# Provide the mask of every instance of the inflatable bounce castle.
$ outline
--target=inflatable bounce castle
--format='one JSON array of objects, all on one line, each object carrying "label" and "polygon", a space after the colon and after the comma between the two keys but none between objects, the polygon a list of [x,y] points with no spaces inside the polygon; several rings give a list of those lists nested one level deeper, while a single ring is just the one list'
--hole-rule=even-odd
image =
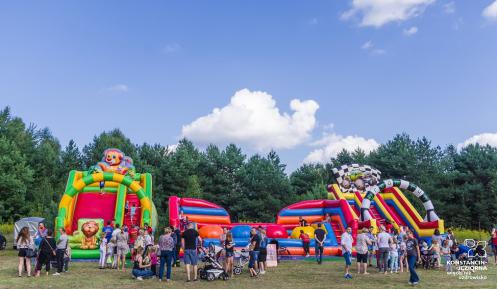
[{"label": "inflatable bounce castle", "polygon": [[[233,234],[235,246],[239,248],[247,246],[249,240],[250,228],[261,226],[266,228],[266,233],[268,238],[279,245],[281,254],[294,255],[304,255],[302,241],[298,238],[300,230],[304,230],[311,238],[311,254],[314,254],[314,230],[318,223],[322,223],[327,235],[324,252],[325,255],[341,255],[340,238],[346,227],[351,227],[355,238],[358,229],[372,226],[377,230],[380,225],[388,225],[398,230],[400,226],[408,226],[418,238],[425,239],[429,244],[435,228],[444,233],[444,223],[436,214],[432,203],[427,194],[420,188],[415,185],[403,180],[381,180],[381,172],[367,165],[350,164],[332,169],[338,184],[332,184],[328,186],[328,200],[308,200],[295,203],[280,210],[276,217],[276,223],[232,223],[227,211],[219,206],[204,200],[189,198],[180,198],[175,196],[169,197],[169,215],[170,223],[179,226],[181,217],[195,222],[206,247],[211,243],[219,244],[219,240],[224,228],[229,228]],[[426,211],[426,215],[423,219],[401,190],[408,191],[421,200]],[[311,225],[304,227],[299,227],[299,221],[300,216]]]},{"label": "inflatable bounce castle", "polygon": [[[157,221],[157,215],[155,207],[152,201],[152,176],[148,173],[136,173],[134,168],[132,159],[126,156],[119,149],[106,149],[102,161],[92,167],[87,171],[71,171],[68,180],[64,194],[59,205],[58,214],[55,225],[56,229],[64,228],[69,236],[69,245],[72,250],[72,258],[98,259],[100,254],[98,248],[102,229],[108,221],[113,221],[117,224],[126,225],[131,228],[137,225],[142,227],[145,223],[155,228]],[[131,216],[130,207],[135,207]],[[131,234],[137,233],[130,230]]]}]

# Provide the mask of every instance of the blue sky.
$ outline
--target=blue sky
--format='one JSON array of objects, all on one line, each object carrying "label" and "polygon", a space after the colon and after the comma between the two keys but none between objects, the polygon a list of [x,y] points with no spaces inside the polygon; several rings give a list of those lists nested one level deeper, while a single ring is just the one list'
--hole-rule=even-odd
[{"label": "blue sky", "polygon": [[[403,131],[415,137],[426,136],[438,145],[479,142],[497,145],[497,123],[494,117],[497,105],[497,0],[456,1],[428,0],[403,0],[394,5],[385,0],[330,0],[323,1],[149,1],[140,3],[129,1],[13,1],[0,3],[0,106],[11,106],[14,114],[41,127],[48,126],[64,146],[72,138],[82,147],[101,131],[120,127],[135,143],[147,142],[174,145],[181,136],[187,136],[198,144],[235,142],[250,153],[263,152],[273,147],[292,170],[305,161],[324,161],[342,147],[372,149]],[[290,101],[299,99],[291,108]]]}]

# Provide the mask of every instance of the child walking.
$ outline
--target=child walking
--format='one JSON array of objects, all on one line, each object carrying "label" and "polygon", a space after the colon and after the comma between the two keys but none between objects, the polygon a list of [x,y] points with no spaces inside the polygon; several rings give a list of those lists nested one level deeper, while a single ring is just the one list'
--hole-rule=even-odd
[{"label": "child walking", "polygon": [[389,253],[390,265],[390,273],[399,273],[398,263],[399,259],[398,252],[398,248],[397,243],[395,237],[390,243]]},{"label": "child walking", "polygon": [[406,272],[408,267],[407,262],[406,242],[407,236],[404,234],[401,240],[399,248],[400,268],[400,272],[404,272],[404,267],[406,268]]},{"label": "child walking", "polygon": [[107,253],[107,247],[108,243],[106,237],[106,233],[104,232],[101,233],[100,244],[100,254],[99,265],[99,269],[105,269]]},{"label": "child walking", "polygon": [[443,245],[441,249],[441,254],[444,259],[445,267],[446,271],[448,272],[452,272],[451,257],[451,249],[449,240],[444,240],[443,243]]}]

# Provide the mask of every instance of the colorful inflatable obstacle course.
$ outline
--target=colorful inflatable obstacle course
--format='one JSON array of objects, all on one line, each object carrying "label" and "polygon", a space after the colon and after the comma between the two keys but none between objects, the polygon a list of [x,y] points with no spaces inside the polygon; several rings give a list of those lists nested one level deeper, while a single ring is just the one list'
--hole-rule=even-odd
[{"label": "colorful inflatable obstacle course", "polygon": [[126,225],[130,228],[136,225],[142,226],[146,223],[155,229],[157,221],[157,213],[152,200],[152,176],[147,173],[136,173],[131,158],[127,157],[118,149],[107,149],[101,162],[86,171],[71,171],[68,180],[65,191],[60,203],[55,225],[56,229],[65,228],[70,240],[69,244],[72,249],[72,258],[83,258],[98,259],[100,254],[98,249],[100,234],[104,225],[109,221],[113,221],[117,224]]},{"label": "colorful inflatable obstacle course", "polygon": [[[224,227],[232,230],[236,248],[247,247],[251,227],[266,227],[266,234],[270,242],[277,242],[283,254],[302,256],[304,253],[302,241],[298,238],[302,229],[311,237],[310,250],[314,254],[314,240],[312,239],[317,223],[321,223],[326,232],[324,255],[341,255],[340,238],[346,227],[351,227],[353,236],[357,234],[358,229],[372,226],[377,230],[378,226],[383,225],[397,229],[401,226],[408,226],[420,238],[430,241],[435,229],[439,229],[442,234],[444,230],[443,220],[439,219],[429,198],[420,188],[406,181],[400,180],[389,180],[381,181],[381,172],[367,165],[351,164],[332,169],[338,184],[328,185],[329,195],[329,200],[312,200],[302,201],[283,208],[276,216],[276,223],[232,223],[228,212],[220,206],[204,200],[189,198],[180,198],[175,196],[169,197],[169,217],[172,224],[179,226],[181,217],[196,224],[201,236],[205,238],[204,247],[212,243],[218,244]],[[424,220],[400,189],[404,189],[410,192],[421,200],[427,212]],[[299,222],[301,216],[310,226],[300,227]]]}]

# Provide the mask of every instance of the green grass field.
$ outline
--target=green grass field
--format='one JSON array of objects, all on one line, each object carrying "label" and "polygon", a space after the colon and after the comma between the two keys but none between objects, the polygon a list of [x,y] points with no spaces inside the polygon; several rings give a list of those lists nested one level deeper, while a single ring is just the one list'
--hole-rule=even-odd
[{"label": "green grass field", "polygon": [[[257,279],[249,278],[247,271],[231,280],[226,281],[218,280],[210,282],[204,280],[197,282],[186,283],[184,268],[173,268],[172,282],[168,283],[151,280],[138,281],[131,279],[130,270],[124,273],[113,270],[99,270],[96,263],[82,262],[71,262],[70,271],[58,277],[43,275],[39,278],[17,277],[17,252],[11,249],[6,251],[0,251],[0,288],[65,288],[72,289],[95,288],[199,288],[207,289],[216,288],[255,288],[259,289],[268,288],[372,288],[413,288],[407,284],[408,278],[408,273],[382,275],[371,269],[371,275],[357,275],[353,269],[354,280],[345,280],[343,276],[343,263],[341,258],[329,259],[321,265],[308,261],[282,261],[277,268],[270,268],[266,274]],[[422,282],[415,288],[497,288],[497,266],[488,264],[488,270],[481,273],[488,278],[484,280],[460,280],[454,276],[449,276],[443,271],[418,269]]]}]

